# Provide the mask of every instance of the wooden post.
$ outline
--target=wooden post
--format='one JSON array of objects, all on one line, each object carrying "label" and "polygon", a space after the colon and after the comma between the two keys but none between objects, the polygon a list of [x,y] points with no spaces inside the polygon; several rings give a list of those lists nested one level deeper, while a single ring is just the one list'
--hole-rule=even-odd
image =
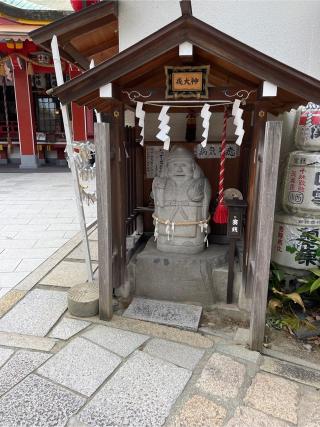
[{"label": "wooden post", "polygon": [[250,338],[249,343],[252,350],[261,351],[264,339],[265,329],[265,322],[267,299],[271,251],[273,226],[274,220],[274,212],[276,196],[278,170],[280,151],[282,126],[282,122],[267,122],[265,132],[265,140],[262,158],[259,156],[258,161],[261,162],[259,184],[257,189],[259,196],[257,210],[257,223],[256,250],[253,262],[253,294],[250,325]]},{"label": "wooden post", "polygon": [[99,311],[100,319],[106,320],[110,320],[112,316],[112,295],[113,291],[112,270],[112,224],[111,201],[111,186],[110,141],[110,125],[107,123],[95,123],[95,129],[96,165],[97,207],[98,233],[98,254],[99,276]]}]

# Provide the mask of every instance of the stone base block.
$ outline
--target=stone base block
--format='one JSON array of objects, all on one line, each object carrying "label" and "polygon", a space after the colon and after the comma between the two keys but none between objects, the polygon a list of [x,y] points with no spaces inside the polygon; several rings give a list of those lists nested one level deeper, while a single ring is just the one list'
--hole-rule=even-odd
[{"label": "stone base block", "polygon": [[[185,254],[175,254],[162,252],[157,249],[153,239],[150,239],[145,248],[132,259],[129,264],[128,269],[131,291],[135,295],[155,299],[182,302],[188,302],[199,303],[205,306],[212,304],[225,298],[227,283],[227,270],[226,266],[228,251],[228,247],[221,245],[210,245],[207,249],[200,253],[191,255]],[[226,267],[221,269],[222,265]]]},{"label": "stone base block", "polygon": [[20,169],[33,169],[38,168],[38,159],[36,155],[21,155],[20,159],[21,159]]},{"label": "stone base block", "polygon": [[80,284],[73,287],[68,291],[68,307],[69,311],[73,316],[82,317],[90,317],[94,316],[98,313],[99,309],[99,287],[97,282],[92,283],[87,282]]}]

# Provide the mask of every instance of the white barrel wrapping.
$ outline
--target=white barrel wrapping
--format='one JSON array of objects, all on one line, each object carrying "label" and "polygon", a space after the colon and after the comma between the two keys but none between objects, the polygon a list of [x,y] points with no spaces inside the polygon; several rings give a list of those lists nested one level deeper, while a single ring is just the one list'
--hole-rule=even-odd
[{"label": "white barrel wrapping", "polygon": [[[319,237],[320,227],[320,219],[299,217],[294,216],[283,213],[277,213],[275,216],[274,228],[273,233],[272,252],[271,259],[282,267],[287,267],[292,269],[307,270],[316,266],[317,262],[315,256],[316,247],[304,244],[304,246],[296,240],[301,236],[301,231],[307,231]],[[303,255],[301,261],[297,262],[295,259],[295,254],[290,253],[286,249],[287,246],[297,246],[302,249]]]},{"label": "white barrel wrapping", "polygon": [[283,196],[282,202],[283,208],[286,212],[296,214],[303,216],[320,216],[320,153],[315,153],[299,151],[295,151],[290,154],[286,173]]},{"label": "white barrel wrapping", "polygon": [[295,138],[296,148],[306,151],[320,151],[320,106],[309,102],[307,106],[302,108],[300,116],[298,120],[296,129]]}]

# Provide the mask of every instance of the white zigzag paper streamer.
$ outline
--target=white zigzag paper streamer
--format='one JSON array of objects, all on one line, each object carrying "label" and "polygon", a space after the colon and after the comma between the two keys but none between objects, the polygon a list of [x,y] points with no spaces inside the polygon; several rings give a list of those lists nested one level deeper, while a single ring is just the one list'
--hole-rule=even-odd
[{"label": "white zigzag paper streamer", "polygon": [[145,122],[144,124],[145,118],[145,112],[143,109],[143,102],[137,101],[136,108],[136,116],[139,120],[138,124],[141,129],[140,135],[142,138],[140,142],[140,145],[144,146],[144,130]]},{"label": "white zigzag paper streamer", "polygon": [[241,100],[237,99],[236,99],[233,104],[232,111],[232,116],[234,116],[234,120],[233,123],[236,127],[235,134],[238,138],[237,137],[236,144],[239,146],[241,146],[243,138],[245,132],[243,128],[244,122],[242,118],[243,111],[244,110],[240,108],[241,102]]},{"label": "white zigzag paper streamer", "polygon": [[164,147],[163,145],[164,150],[169,150],[170,144],[170,138],[168,134],[170,130],[170,126],[168,125],[170,118],[170,117],[167,113],[170,107],[171,106],[163,106],[157,119],[161,122],[160,123],[158,127],[161,131],[155,136],[159,139],[164,142]]},{"label": "white zigzag paper streamer", "polygon": [[207,144],[209,129],[209,124],[210,118],[212,114],[209,109],[210,109],[210,105],[206,103],[205,103],[201,110],[201,114],[200,114],[203,119],[202,125],[204,129],[202,136],[204,139],[201,143],[201,144],[204,148]]}]

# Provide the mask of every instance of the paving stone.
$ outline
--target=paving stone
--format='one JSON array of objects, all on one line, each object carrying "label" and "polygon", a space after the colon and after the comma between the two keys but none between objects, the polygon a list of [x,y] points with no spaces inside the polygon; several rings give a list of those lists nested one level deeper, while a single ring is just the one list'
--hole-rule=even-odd
[{"label": "paving stone", "polygon": [[298,412],[298,427],[320,427],[320,413],[319,409],[320,405],[320,390],[309,389],[304,391],[300,399],[299,407]]},{"label": "paving stone", "polygon": [[98,240],[98,231],[97,229],[93,231],[89,236],[89,240]]},{"label": "paving stone", "polygon": [[35,375],[30,375],[21,382],[0,399],[0,427],[14,427],[18,426],[31,427],[46,427],[50,426],[61,427],[65,426],[68,418],[75,414],[85,404],[85,399],[46,380]]},{"label": "paving stone", "polygon": [[5,364],[7,360],[11,357],[14,352],[13,350],[2,348],[0,348],[0,367]]},{"label": "paving stone", "polygon": [[26,272],[19,272],[15,271],[13,272],[1,273],[0,278],[0,287],[9,288],[11,288],[15,286],[20,282],[26,277],[28,273]]},{"label": "paving stone", "polygon": [[20,301],[6,314],[0,319],[0,331],[8,332],[12,332],[29,335],[45,336],[67,308],[67,297],[65,292],[53,291],[49,290],[35,289],[30,292]]},{"label": "paving stone", "polygon": [[29,272],[31,272],[41,265],[45,260],[45,258],[39,259],[23,259],[18,266],[17,265],[16,271]]},{"label": "paving stone", "polygon": [[194,348],[184,345],[161,339],[153,339],[147,343],[144,349],[150,355],[164,359],[179,366],[190,370],[194,369],[204,354],[204,351],[199,349]]},{"label": "paving stone", "polygon": [[136,319],[178,327],[196,331],[198,327],[203,307],[172,302],[147,299],[143,298],[135,297],[122,316]]},{"label": "paving stone", "polygon": [[33,336],[22,335],[14,333],[0,332],[0,345],[9,347],[13,347],[29,349],[37,350],[42,351],[49,351],[53,348],[56,343],[56,340],[49,338]]},{"label": "paving stone", "polygon": [[2,395],[23,379],[32,372],[49,358],[51,354],[37,352],[31,351],[20,350],[14,354],[11,358],[0,370],[0,395]]},{"label": "paving stone", "polygon": [[196,385],[198,389],[205,393],[207,393],[225,398],[235,398],[238,394],[240,388],[244,380],[246,370],[244,365],[226,356],[215,353],[210,358],[203,370],[199,379]]},{"label": "paving stone", "polygon": [[87,338],[94,342],[119,355],[123,357],[127,357],[131,353],[143,344],[149,337],[149,336],[138,334],[131,332],[113,328],[106,327],[101,325],[98,325],[93,328],[83,333],[82,336]]},{"label": "paving stone", "polygon": [[[55,267],[48,275],[41,279],[40,284],[47,285],[65,287],[73,287],[73,286],[87,281],[87,272],[85,263],[63,261]],[[93,270],[95,271],[97,267],[97,264],[93,264]]]},{"label": "paving stone", "polygon": [[0,267],[0,273],[9,272],[13,272],[21,261],[20,259],[10,259],[6,260],[1,260]]},{"label": "paving stone", "polygon": [[82,338],[75,338],[41,367],[38,369],[38,373],[56,382],[80,393],[89,397],[99,387],[121,362],[121,358],[103,349],[97,345]]},{"label": "paving stone", "polygon": [[254,409],[247,407],[241,406],[236,409],[234,416],[230,419],[226,425],[226,427],[290,427],[288,423],[283,422],[261,412]]},{"label": "paving stone", "polygon": [[171,423],[169,423],[169,427],[207,427],[211,426],[218,427],[222,426],[227,412],[225,408],[209,400],[202,396],[198,395],[195,395],[190,399],[183,405],[182,409],[179,413]]},{"label": "paving stone", "polygon": [[253,380],[252,384],[248,390],[244,401],[249,405],[265,413],[293,423],[297,423],[297,412],[298,390],[298,385],[292,382],[273,375],[262,373],[258,373]]},{"label": "paving stone", "polygon": [[216,349],[220,352],[231,356],[234,357],[242,359],[254,364],[258,364],[261,360],[262,358],[260,354],[258,352],[247,349],[240,345],[224,344],[217,344]]},{"label": "paving stone", "polygon": [[11,290],[0,299],[0,317],[2,316],[8,311],[21,299],[25,296],[26,292],[27,291]]},{"label": "paving stone", "polygon": [[[213,341],[210,337],[205,337],[198,333],[192,332],[157,324],[126,318],[115,314],[110,321],[106,321],[100,320],[98,316],[83,319],[94,323],[101,324],[112,327],[131,331],[147,335],[151,335],[157,337],[185,344],[196,347],[205,348],[211,348],[213,345]],[[66,316],[70,316],[68,312]]]},{"label": "paving stone", "polygon": [[[84,253],[82,245],[82,243],[68,255],[68,258],[72,259],[76,259],[83,260],[84,258]],[[98,261],[98,242],[96,241],[91,240],[90,242],[89,240],[89,245],[91,257],[92,260],[97,261]]]},{"label": "paving stone", "polygon": [[50,333],[48,336],[54,338],[62,339],[63,340],[67,340],[71,337],[85,328],[90,325],[90,322],[74,319],[64,317],[54,328]]},{"label": "paving stone", "polygon": [[186,385],[191,375],[190,371],[177,367],[170,363],[152,357],[145,353],[137,351],[127,361],[99,391],[80,414],[80,421],[92,426],[104,426],[157,427],[162,426],[169,413],[172,406]]},{"label": "paving stone", "polygon": [[263,364],[261,365],[261,369],[267,372],[273,373],[301,383],[303,383],[315,387],[320,388],[320,371],[314,370],[307,367],[302,366],[264,356],[263,360]]}]

